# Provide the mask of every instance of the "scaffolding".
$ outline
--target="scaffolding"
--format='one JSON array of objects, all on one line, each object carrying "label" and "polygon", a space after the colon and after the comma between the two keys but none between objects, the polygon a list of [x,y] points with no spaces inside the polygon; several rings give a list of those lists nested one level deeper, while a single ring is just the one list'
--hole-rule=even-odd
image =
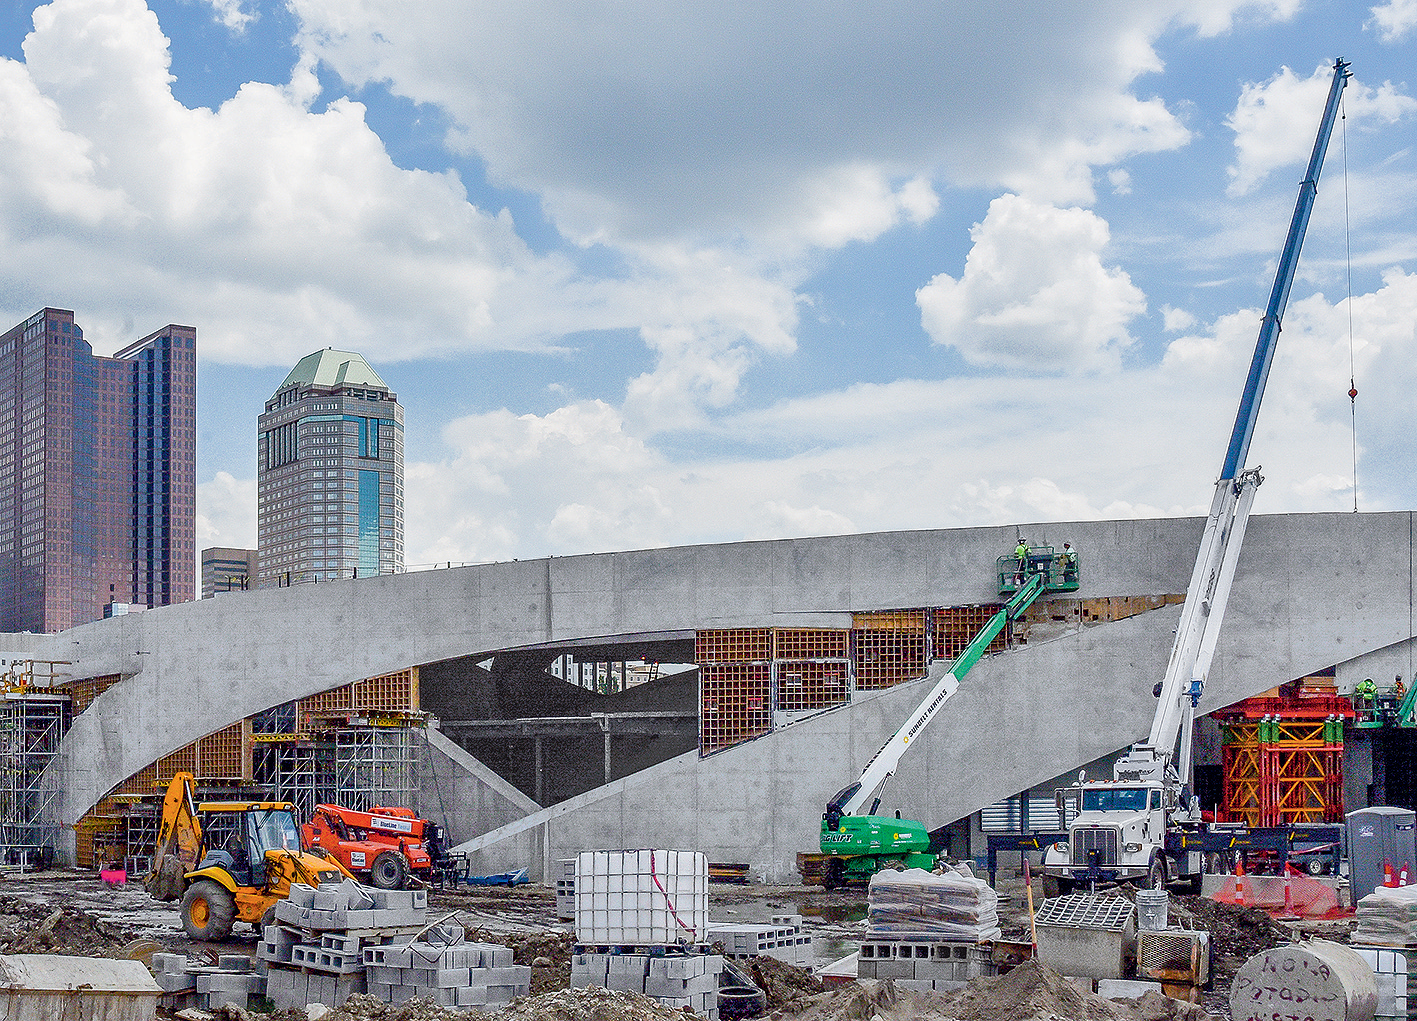
[{"label": "scaffolding", "polygon": [[[124,862],[133,876],[147,872],[155,845],[160,803],[167,785],[178,770],[195,774],[201,800],[280,800],[294,804],[298,818],[310,818],[317,803],[332,802],[363,809],[379,803],[417,808],[419,735],[427,716],[418,710],[418,670],[414,668],[394,674],[366,679],[262,711],[169,754],[128,779],[83,819],[77,828],[77,859],[82,866]],[[79,682],[86,706],[107,683]]]},{"label": "scaffolding", "polygon": [[37,692],[33,690],[6,690],[0,703],[0,865],[25,870],[47,867],[52,860],[60,832],[51,810],[59,792],[42,788],[43,772],[57,756],[70,716],[69,697],[65,694]]}]

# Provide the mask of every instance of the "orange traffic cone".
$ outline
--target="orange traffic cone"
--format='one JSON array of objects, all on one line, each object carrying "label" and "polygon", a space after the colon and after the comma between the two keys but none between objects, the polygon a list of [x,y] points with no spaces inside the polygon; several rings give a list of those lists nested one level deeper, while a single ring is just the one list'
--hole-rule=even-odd
[{"label": "orange traffic cone", "polygon": [[1383,881],[1382,886],[1386,888],[1392,888],[1397,886],[1392,865],[1390,861],[1385,859],[1383,865]]},{"label": "orange traffic cone", "polygon": [[1235,905],[1239,906],[1245,904],[1245,875],[1242,857],[1237,857],[1235,864],[1235,888],[1234,901]]},{"label": "orange traffic cone", "polygon": [[1410,863],[1405,861],[1403,866],[1399,873],[1397,886],[1401,887],[1405,887],[1409,885],[1411,881],[1409,877],[1410,875]]},{"label": "orange traffic cone", "polygon": [[1287,866],[1284,871],[1284,912],[1281,917],[1286,920],[1293,920],[1299,917],[1296,912],[1294,906],[1291,884],[1291,870]]}]

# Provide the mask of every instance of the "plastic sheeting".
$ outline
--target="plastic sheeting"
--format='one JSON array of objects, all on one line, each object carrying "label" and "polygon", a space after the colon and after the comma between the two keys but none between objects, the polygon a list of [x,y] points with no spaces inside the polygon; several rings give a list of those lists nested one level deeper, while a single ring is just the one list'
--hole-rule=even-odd
[{"label": "plastic sheeting", "polygon": [[1359,901],[1356,912],[1357,926],[1349,938],[1352,943],[1365,943],[1392,946],[1406,946],[1417,942],[1417,886],[1393,888],[1379,887]]},{"label": "plastic sheeting", "polygon": [[997,910],[997,895],[984,880],[956,872],[940,875],[917,868],[900,871],[881,871],[871,878],[868,895],[868,939],[893,940],[909,939],[978,941],[997,938],[1000,934]]},{"label": "plastic sheeting", "polygon": [[[1285,881],[1283,877],[1243,875],[1238,877],[1229,877],[1222,886],[1210,895],[1210,899],[1221,903],[1255,907],[1276,915],[1287,914],[1291,905],[1286,904]],[[1334,917],[1345,913],[1338,905],[1337,894],[1333,889],[1307,875],[1291,873],[1289,880],[1289,899],[1292,903],[1293,914],[1306,918]]]}]

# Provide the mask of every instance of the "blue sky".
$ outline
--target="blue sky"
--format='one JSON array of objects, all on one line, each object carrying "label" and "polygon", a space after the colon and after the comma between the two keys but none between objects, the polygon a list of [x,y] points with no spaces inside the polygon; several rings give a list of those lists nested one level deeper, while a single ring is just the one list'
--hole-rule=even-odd
[{"label": "blue sky", "polygon": [[171,321],[199,328],[199,546],[255,543],[254,419],[298,357],[325,345],[361,351],[406,405],[406,549],[410,565],[869,530],[1200,513],[1208,503],[1335,56],[1353,66],[1250,459],[1266,469],[1257,511],[1352,510],[1356,422],[1358,505],[1367,511],[1414,507],[1412,366],[1417,363],[1417,0],[1045,4],[901,3],[663,4],[593,2],[555,10],[498,2],[297,0],[61,0],[8,4],[0,15],[0,319],[13,324],[45,304],[71,308],[100,354]]}]

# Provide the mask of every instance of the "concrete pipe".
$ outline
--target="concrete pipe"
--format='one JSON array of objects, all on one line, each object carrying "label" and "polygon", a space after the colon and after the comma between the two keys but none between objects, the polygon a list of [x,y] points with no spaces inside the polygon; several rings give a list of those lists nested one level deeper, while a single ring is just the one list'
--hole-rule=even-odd
[{"label": "concrete pipe", "polygon": [[1268,950],[1250,958],[1235,976],[1230,995],[1232,1021],[1270,1021],[1277,1017],[1294,1017],[1314,1021],[1374,1021],[1377,1005],[1377,988],[1374,974],[1366,962],[1350,948],[1332,942],[1317,940]]}]

